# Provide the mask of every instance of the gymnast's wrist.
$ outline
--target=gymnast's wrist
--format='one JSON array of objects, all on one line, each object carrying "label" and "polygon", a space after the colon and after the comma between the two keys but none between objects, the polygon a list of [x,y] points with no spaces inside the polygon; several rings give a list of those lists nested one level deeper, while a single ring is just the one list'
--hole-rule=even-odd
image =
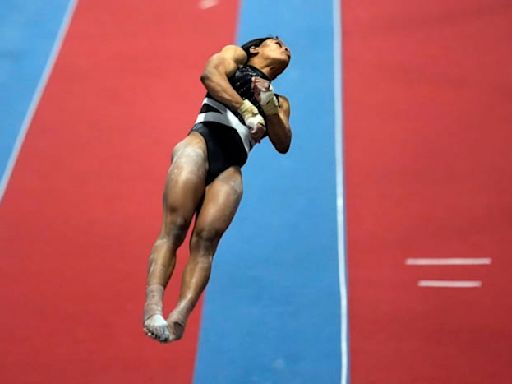
[{"label": "gymnast's wrist", "polygon": [[239,107],[237,111],[244,119],[245,120],[251,117],[258,115],[259,113],[256,107],[247,99],[243,99],[242,105]]}]

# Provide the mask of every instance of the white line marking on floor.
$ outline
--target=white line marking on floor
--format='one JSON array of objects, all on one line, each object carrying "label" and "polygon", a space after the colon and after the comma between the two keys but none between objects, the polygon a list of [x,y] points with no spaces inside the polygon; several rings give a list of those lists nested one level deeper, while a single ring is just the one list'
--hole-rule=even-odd
[{"label": "white line marking on floor", "polygon": [[334,127],[335,155],[336,177],[336,196],[338,240],[339,276],[340,301],[341,353],[341,371],[340,384],[349,384],[349,353],[348,310],[348,297],[346,261],[347,256],[346,243],[346,225],[344,205],[345,198],[344,179],[343,146],[343,111],[342,107],[343,103],[342,52],[342,35],[341,0],[333,0],[332,6],[333,16],[333,76]]},{"label": "white line marking on floor", "polygon": [[417,285],[420,287],[439,288],[478,288],[482,287],[482,281],[478,280],[465,280],[467,281],[461,280],[419,280]]},{"label": "white line marking on floor", "polygon": [[48,81],[61,48],[63,42],[71,22],[72,17],[77,6],[79,0],[70,0],[62,21],[60,28],[56,36],[50,53],[43,71],[36,88],[14,144],[4,172],[0,179],[0,204],[4,195],[16,162],[31,122]]},{"label": "white line marking on floor", "polygon": [[422,266],[439,265],[437,266],[452,265],[491,265],[491,258],[408,258],[405,263],[407,265]]}]

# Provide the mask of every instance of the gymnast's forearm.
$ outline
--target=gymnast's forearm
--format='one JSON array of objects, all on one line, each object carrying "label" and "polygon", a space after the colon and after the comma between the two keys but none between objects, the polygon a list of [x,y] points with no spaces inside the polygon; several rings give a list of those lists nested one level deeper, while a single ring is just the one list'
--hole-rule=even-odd
[{"label": "gymnast's forearm", "polygon": [[288,123],[286,118],[282,114],[282,110],[277,114],[273,114],[269,115],[265,118],[266,124],[267,129],[269,137],[273,145],[279,153],[284,154],[288,152],[291,143],[292,133],[291,129]]}]

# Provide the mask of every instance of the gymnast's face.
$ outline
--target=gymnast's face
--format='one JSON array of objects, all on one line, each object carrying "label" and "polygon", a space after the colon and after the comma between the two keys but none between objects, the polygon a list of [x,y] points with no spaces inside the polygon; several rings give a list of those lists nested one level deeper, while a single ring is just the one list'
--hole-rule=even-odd
[{"label": "gymnast's face", "polygon": [[252,52],[256,53],[259,58],[269,62],[270,63],[279,66],[283,70],[287,67],[290,61],[291,57],[291,53],[288,47],[279,39],[267,39],[258,47],[251,48]]}]

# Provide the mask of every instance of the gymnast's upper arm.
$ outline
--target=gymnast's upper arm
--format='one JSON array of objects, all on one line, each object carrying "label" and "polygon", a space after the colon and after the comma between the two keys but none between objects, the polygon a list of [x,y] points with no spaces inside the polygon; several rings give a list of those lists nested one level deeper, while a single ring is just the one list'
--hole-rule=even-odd
[{"label": "gymnast's upper arm", "polygon": [[211,78],[219,75],[228,77],[235,73],[238,67],[243,65],[247,60],[247,55],[243,49],[235,45],[228,45],[223,47],[221,51],[214,54],[210,57],[201,76],[201,81],[204,83]]}]

